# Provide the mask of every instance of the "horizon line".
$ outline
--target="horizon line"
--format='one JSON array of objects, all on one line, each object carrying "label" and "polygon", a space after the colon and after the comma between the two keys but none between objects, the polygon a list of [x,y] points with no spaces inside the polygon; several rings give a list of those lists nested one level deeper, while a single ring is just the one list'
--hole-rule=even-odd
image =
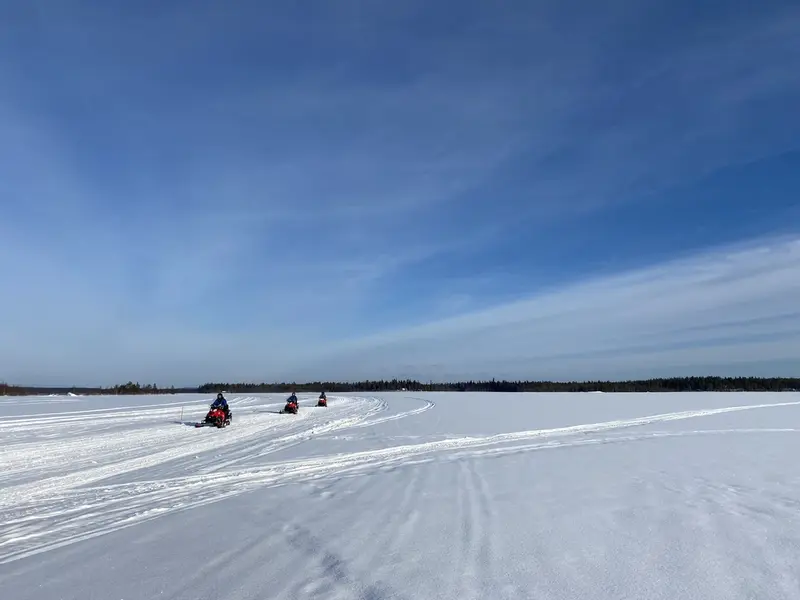
[{"label": "horizon line", "polygon": [[[722,375],[707,374],[703,375],[688,375],[625,379],[587,379],[583,380],[545,379],[535,379],[479,378],[445,381],[423,380],[411,378],[385,378],[338,381],[334,380],[298,381],[223,382],[209,381],[195,385],[180,385],[156,386],[155,390],[198,390],[205,386],[233,387],[242,386],[294,386],[298,387],[328,384],[336,386],[353,385],[378,382],[385,383],[394,381],[412,383],[422,385],[453,385],[469,383],[480,384],[499,383],[579,385],[600,383],[607,384],[621,384],[700,379],[713,379],[725,381],[741,379],[762,382],[780,380],[800,381],[800,375],[753,376],[749,375]],[[143,384],[133,380],[109,386],[95,385],[35,385],[11,383],[0,380],[0,389],[67,390],[77,389],[88,390],[110,390],[124,387],[130,382],[142,389],[154,385],[147,383]]]}]

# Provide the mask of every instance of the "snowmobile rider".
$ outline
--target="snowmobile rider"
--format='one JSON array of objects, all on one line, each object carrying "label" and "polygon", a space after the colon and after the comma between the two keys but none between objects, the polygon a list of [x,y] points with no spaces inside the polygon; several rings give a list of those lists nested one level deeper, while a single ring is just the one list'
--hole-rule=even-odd
[{"label": "snowmobile rider", "polygon": [[326,397],[326,393],[323,391],[322,391],[319,397],[319,399],[327,399]]},{"label": "snowmobile rider", "polygon": [[295,393],[296,392],[292,392],[291,396],[287,399],[287,403],[292,402],[290,403],[299,404],[297,397]]},{"label": "snowmobile rider", "polygon": [[215,408],[220,408],[225,412],[226,417],[230,417],[230,410],[226,399],[222,393],[218,393],[217,397],[211,405],[210,408],[214,409]]}]

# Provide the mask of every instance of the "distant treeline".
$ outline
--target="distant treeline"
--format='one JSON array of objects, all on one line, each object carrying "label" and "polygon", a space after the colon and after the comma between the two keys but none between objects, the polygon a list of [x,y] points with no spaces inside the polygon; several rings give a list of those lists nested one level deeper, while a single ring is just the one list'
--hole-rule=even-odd
[{"label": "distant treeline", "polygon": [[161,388],[155,384],[142,385],[138,383],[130,382],[109,387],[80,387],[76,386],[68,387],[20,386],[0,382],[0,395],[12,396],[33,395],[65,395],[69,394],[84,395],[121,395],[156,394],[197,393],[197,387],[177,388],[173,386],[167,388]]},{"label": "distant treeline", "polygon": [[708,376],[704,377],[684,377],[621,381],[556,382],[548,381],[512,381],[504,380],[425,383],[415,380],[369,380],[357,382],[266,383],[205,383],[196,390],[202,394],[225,390],[238,393],[314,392],[322,390],[329,392],[383,392],[404,390],[417,392],[436,391],[469,392],[669,392],[696,391],[800,391],[800,378],[772,378],[738,377],[730,378]]},{"label": "distant treeline", "polygon": [[316,392],[325,391],[331,393],[409,391],[417,392],[436,391],[471,392],[706,392],[731,392],[735,391],[764,392],[800,391],[800,378],[708,377],[682,377],[624,381],[557,382],[545,381],[510,381],[504,380],[425,383],[415,380],[367,380],[358,382],[258,383],[206,383],[197,387],[163,388],[155,384],[142,385],[131,381],[124,384],[107,387],[43,387],[17,386],[0,382],[0,395],[46,395],[51,394],[106,395],[205,393],[209,394],[225,391],[233,393],[261,393]]}]

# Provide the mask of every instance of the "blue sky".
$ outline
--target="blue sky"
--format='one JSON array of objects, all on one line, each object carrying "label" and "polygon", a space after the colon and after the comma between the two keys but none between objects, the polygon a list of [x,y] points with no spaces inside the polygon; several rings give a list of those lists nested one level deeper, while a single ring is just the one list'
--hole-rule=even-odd
[{"label": "blue sky", "polygon": [[586,379],[691,374],[800,375],[800,6],[795,2],[610,1],[407,2],[82,2],[0,2],[0,273],[5,287],[0,299],[0,379],[19,383],[108,384],[130,379],[180,385],[214,380],[353,379],[366,377]]}]

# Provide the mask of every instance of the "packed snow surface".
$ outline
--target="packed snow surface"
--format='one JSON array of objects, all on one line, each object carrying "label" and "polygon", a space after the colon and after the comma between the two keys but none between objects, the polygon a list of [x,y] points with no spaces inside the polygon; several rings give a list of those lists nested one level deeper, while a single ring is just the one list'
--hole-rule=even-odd
[{"label": "packed snow surface", "polygon": [[664,599],[797,599],[800,592],[800,394],[418,394],[329,395],[329,408],[316,408],[316,395],[301,395],[299,415],[279,414],[285,395],[228,395],[234,419],[228,428],[196,428],[214,395],[0,398],[0,596],[12,600],[395,599]]}]

